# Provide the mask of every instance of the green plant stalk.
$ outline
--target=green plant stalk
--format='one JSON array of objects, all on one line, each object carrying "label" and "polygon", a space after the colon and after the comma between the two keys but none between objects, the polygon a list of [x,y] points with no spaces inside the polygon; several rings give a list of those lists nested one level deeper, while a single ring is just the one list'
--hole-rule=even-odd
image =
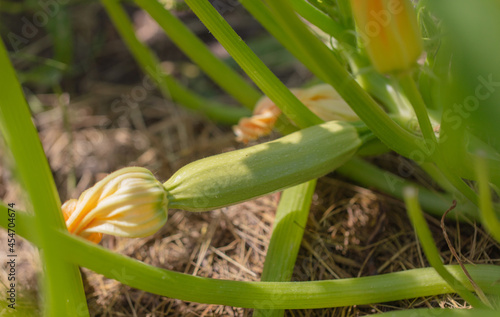
[{"label": "green plant stalk", "polygon": [[[57,240],[49,229],[55,229],[66,230],[60,206],[60,202],[50,169],[35,128],[31,119],[30,112],[3,43],[0,39],[0,68],[2,72],[0,79],[1,94],[0,103],[0,130],[17,165],[17,170],[20,181],[27,193],[36,217],[30,229],[35,231],[38,245],[41,249],[41,258],[44,264],[43,278],[44,312],[46,316],[77,316],[79,310],[83,311],[87,309],[85,296],[78,266],[61,261],[60,255],[61,251]],[[2,218],[7,219],[7,210],[2,208]],[[21,222],[16,216],[16,226]],[[88,312],[84,315],[88,316]]]},{"label": "green plant stalk", "polygon": [[500,153],[495,150],[491,145],[481,140],[472,134],[467,134],[468,141],[468,150],[469,158],[463,160],[470,165],[466,166],[471,170],[468,174],[472,174],[471,178],[463,177],[467,179],[471,179],[476,180],[476,172],[474,168],[475,164],[475,156],[481,153],[481,156],[485,158],[487,163],[488,169],[488,174],[489,182],[498,187],[500,186]]},{"label": "green plant stalk", "polygon": [[[315,179],[308,182],[292,187],[283,191],[277,211],[270,241],[263,270],[261,277],[261,281],[289,281],[291,277],[302,239],[307,220],[312,199],[317,180]],[[284,309],[256,309],[253,313],[254,317],[263,316],[274,317],[284,316]],[[282,123],[279,130],[283,134],[287,134],[285,130],[286,126]],[[308,126],[312,126],[314,122],[310,122]],[[253,3],[261,3],[254,0]]]},{"label": "green plant stalk", "polygon": [[500,315],[500,311],[489,310],[483,309],[448,309],[433,308],[429,309],[411,309],[399,311],[393,311],[369,316],[386,317],[417,317],[415,316],[424,317],[433,317],[437,316],[442,317],[479,317],[477,316],[486,317],[496,317]]},{"label": "green plant stalk", "polygon": [[316,74],[322,75],[316,64],[309,61],[306,56],[302,54],[296,49],[288,35],[276,22],[268,8],[262,1],[246,0],[240,0],[240,2],[251,15],[274,37],[290,52],[308,68],[312,72],[318,76],[321,80],[325,81],[326,78],[322,78]]},{"label": "green plant stalk", "polygon": [[353,75],[358,83],[363,89],[371,94],[383,104],[389,114],[398,115],[408,117],[413,114],[407,110],[408,107],[406,99],[402,99],[396,87],[391,86],[388,79],[374,70],[367,59],[362,57],[357,51],[352,50],[346,53]]},{"label": "green plant stalk", "polygon": [[[242,3],[245,7],[268,31],[289,51],[301,62],[316,76],[325,82],[329,82],[322,69],[322,65],[318,65],[310,56],[299,49],[294,42],[294,40],[284,28],[277,21],[268,7],[263,2],[259,1],[242,0]],[[310,22],[314,24],[316,21]]]},{"label": "green plant stalk", "polygon": [[488,182],[488,166],[486,161],[482,156],[477,156],[475,164],[479,190],[479,204],[481,212],[481,218],[482,224],[486,227],[488,231],[494,239],[498,242],[500,242],[500,222],[497,216],[494,211],[490,189]]},{"label": "green plant stalk", "polygon": [[260,98],[261,96],[260,92],[247,83],[239,74],[213,55],[213,54],[197,36],[192,33],[182,22],[166,9],[159,1],[141,0],[135,0],[136,4],[148,13],[162,28],[165,32],[180,49],[192,60],[211,78],[222,88],[247,108],[252,109]]},{"label": "green plant stalk", "polygon": [[116,28],[127,46],[143,70],[156,84],[165,97],[171,99],[192,110],[197,111],[202,113],[211,119],[222,123],[233,124],[237,123],[240,118],[251,114],[247,109],[231,107],[210,101],[208,101],[184,87],[173,78],[161,71],[160,64],[154,53],[137,39],[129,19],[123,9],[116,0],[102,0],[102,3]]},{"label": "green plant stalk", "polygon": [[316,8],[320,10],[326,14],[331,18],[335,20],[333,17],[335,17],[338,10],[334,10],[336,9],[334,7],[329,5],[331,2],[329,3],[322,0],[311,0],[307,2],[309,2]]},{"label": "green plant stalk", "polygon": [[[476,180],[475,161],[473,153],[484,152],[489,168],[489,181],[496,185],[500,184],[500,165],[499,154],[487,144],[472,134],[463,134],[463,129],[452,130],[462,138],[462,144],[455,148],[450,146],[460,140],[454,135],[440,142],[440,151],[442,154],[436,162],[436,163],[443,173],[447,175],[448,180],[458,189],[472,201],[477,203],[478,199],[476,194],[470,187],[464,183],[461,178],[465,179]],[[441,127],[448,125],[447,120],[443,120]],[[463,144],[468,145],[468,149],[462,148]],[[460,162],[455,158],[460,157]],[[443,133],[443,128],[440,133]]]},{"label": "green plant stalk", "polygon": [[305,19],[312,23],[322,31],[340,41],[345,42],[343,37],[346,35],[346,30],[327,15],[318,9],[308,2],[304,0],[291,0],[290,3],[295,11],[299,14]]},{"label": "green plant stalk", "polygon": [[[344,28],[353,31],[355,30],[355,26],[354,19],[353,19],[351,7],[350,0],[336,0],[339,10],[341,18],[343,21]],[[353,37],[353,41],[351,45],[355,46],[356,45],[356,41],[355,37]]]},{"label": "green plant stalk", "polygon": [[450,182],[443,174],[441,170],[433,163],[427,162],[423,162],[425,163],[420,164],[420,166],[442,189],[449,193],[455,194],[457,195],[461,195],[461,194]]},{"label": "green plant stalk", "polygon": [[[323,81],[327,82],[328,78],[324,76],[321,68],[298,50],[293,41],[275,20],[268,8],[261,1],[245,0],[239,0],[242,4],[259,22],[269,32],[290,52],[309,69],[312,73]],[[384,103],[388,110],[394,113],[399,113],[398,105],[393,96],[387,89],[388,81],[382,76],[374,71],[359,70],[364,67],[366,62],[360,57],[358,53],[352,50],[349,55],[349,60],[354,71],[357,72],[356,79],[360,85],[367,90]],[[309,22],[315,23],[314,20]]]},{"label": "green plant stalk", "polygon": [[[433,15],[429,11],[426,5],[423,5],[424,1],[419,1],[416,7],[417,16],[424,40],[427,54],[424,66],[418,77],[420,90],[429,109],[442,112],[441,95],[443,92],[442,85],[446,80],[449,69],[451,57],[451,53],[448,41],[444,40],[442,35],[440,26]],[[443,81],[438,81],[439,77]]]},{"label": "green plant stalk", "polygon": [[[455,171],[459,171],[459,174],[464,178],[464,172],[466,173],[468,161],[469,161],[470,155],[467,151],[466,146],[466,130],[464,126],[455,129],[451,121],[442,119],[440,127],[440,143],[439,145],[442,153],[446,153],[449,155],[443,155],[443,159],[448,166]],[[454,102],[451,98],[447,98],[443,95],[442,99],[445,106],[443,112],[443,113],[450,110],[451,106]]]},{"label": "green plant stalk", "polygon": [[72,33],[73,22],[71,17],[67,6],[61,6],[58,13],[53,19],[49,20],[49,23],[47,24],[47,28],[54,38],[54,59],[60,62],[65,64],[67,66],[66,70],[68,70],[70,65],[73,63],[74,51],[73,32]]},{"label": "green plant stalk", "polygon": [[[442,170],[448,169],[454,172],[447,172],[453,175],[458,175],[463,178],[470,179],[474,179],[474,161],[467,148],[468,144],[477,142],[474,136],[469,134],[463,122],[458,126],[451,120],[447,120],[444,116],[441,118],[439,144],[442,155],[442,161],[438,164]],[[452,50],[450,41],[448,37],[443,37],[434,64],[433,73],[436,77],[431,80],[445,84],[439,85],[431,85],[433,98],[436,100],[436,107],[444,114],[453,111],[453,105],[461,102],[460,98],[463,97],[463,93],[464,87],[460,87],[459,82],[456,78],[456,74],[452,73],[450,69],[450,60],[452,55]],[[463,193],[467,192],[468,198],[477,202],[477,199],[467,185],[460,184],[458,180],[454,180],[454,185]],[[432,2],[428,6],[434,6]]]},{"label": "green plant stalk", "polygon": [[[19,74],[19,80],[23,83],[31,82],[40,86],[49,87],[57,85],[61,82],[63,75],[71,71],[71,64],[73,63],[74,47],[72,29],[72,22],[70,18],[67,6],[60,5],[56,15],[50,19],[44,27],[51,38],[53,55],[49,58],[45,59],[34,56],[28,53],[26,57],[36,60],[39,65]],[[39,6],[33,5],[31,10],[38,10]],[[19,51],[15,55],[20,56]]]},{"label": "green plant stalk", "polygon": [[446,152],[442,151],[438,142],[432,127],[426,107],[421,95],[415,83],[410,74],[405,74],[399,78],[399,82],[403,88],[413,107],[417,116],[421,130],[424,136],[424,142],[427,147],[426,155],[430,159],[435,162],[442,172],[454,187],[458,190],[472,202],[478,206],[478,201],[477,196],[468,185],[464,183],[462,179],[455,174],[445,162],[447,160],[443,157]]},{"label": "green plant stalk", "polygon": [[[419,202],[425,211],[440,218],[444,213],[452,204],[454,197],[450,195],[437,193],[417,184],[404,179],[388,171],[384,171],[369,163],[359,158],[353,158],[347,162],[335,171],[366,187],[373,187],[382,192],[402,200],[404,198],[403,193],[403,187],[412,186],[418,188],[419,193],[418,198]],[[447,215],[451,220],[456,218],[463,221],[470,220],[479,220],[479,216],[477,212],[477,207],[469,202],[465,200],[458,203],[458,206]]]},{"label": "green plant stalk", "polygon": [[487,309],[488,307],[482,302],[469,290],[472,286],[468,280],[466,283],[467,287],[447,270],[443,264],[429,228],[422,213],[418,200],[418,192],[416,188],[412,187],[406,187],[404,191],[404,197],[409,216],[415,230],[419,239],[426,257],[431,265],[441,277],[441,278],[445,280],[449,286],[465,300],[475,308],[483,308]]},{"label": "green plant stalk", "polygon": [[[474,2],[474,6],[466,1],[428,1],[428,7],[432,15],[438,18],[446,32],[443,37],[443,41],[448,42],[453,53],[453,61],[444,65],[450,74],[452,91],[447,91],[448,100],[443,103],[445,107],[443,114],[448,115],[466,101],[475,96],[481,83],[478,79],[483,78],[498,78],[500,74],[500,67],[494,61],[500,50],[500,42],[496,41],[500,27],[498,17],[499,7],[495,1],[486,0]],[[449,138],[459,135],[447,148],[450,154],[448,164],[463,177],[468,178],[461,173],[460,168],[470,169],[471,179],[474,179],[473,161],[470,157],[471,153],[476,153],[476,151],[467,152],[474,143],[468,134],[475,134],[486,143],[490,140],[498,138],[497,118],[500,114],[498,106],[500,100],[497,88],[491,95],[479,99],[480,108],[469,112],[458,121],[443,119],[441,129],[444,133],[445,123],[447,124],[449,135],[444,134]],[[489,166],[490,180],[499,184],[500,173],[498,169],[500,165],[498,162]],[[500,151],[497,141],[491,144],[497,151]]]},{"label": "green plant stalk", "polygon": [[[288,189],[283,192],[276,214],[271,237],[268,248],[261,277],[261,281],[273,281],[282,282],[289,281],[291,278],[306,224],[313,195],[316,183],[316,179]],[[252,317],[276,317],[284,315],[284,310],[255,310]]]},{"label": "green plant stalk", "polygon": [[[416,113],[424,138],[424,145],[427,149],[423,152],[421,149],[420,153],[424,153],[427,157],[435,163],[442,173],[455,188],[476,205],[478,205],[478,199],[476,193],[456,174],[454,169],[450,166],[449,153],[454,153],[449,151],[445,147],[452,143],[448,140],[450,140],[463,132],[457,133],[444,142],[438,143],[437,139],[433,131],[425,104],[419,91],[409,73],[401,77],[399,82],[409,98]],[[469,157],[468,153],[463,156]],[[465,160],[462,156],[462,162]],[[419,163],[425,163],[425,157],[423,162]]]},{"label": "green plant stalk", "polygon": [[458,176],[452,169],[449,165],[447,165],[441,156],[436,156],[436,164],[443,174],[457,190],[458,190],[473,203],[477,206],[479,206],[479,200],[477,194],[465,183],[463,179]]},{"label": "green plant stalk", "polygon": [[356,113],[367,125],[373,132],[378,137],[392,149],[404,156],[409,156],[418,146],[419,138],[405,130],[393,121],[359,85],[349,73],[343,68],[329,49],[317,38],[309,31],[292,10],[289,4],[284,0],[273,0],[267,2],[277,21],[293,40],[294,45],[300,50],[302,54],[309,57],[311,63],[315,63],[322,72],[321,78],[327,78],[327,82],[333,86]]},{"label": "green plant stalk", "polygon": [[[51,234],[57,239],[60,256],[70,262],[90,269],[97,273],[116,280],[126,285],[152,293],[188,301],[250,308],[273,309],[307,309],[369,304],[450,293],[454,291],[436,272],[432,267],[366,277],[306,282],[248,282],[205,278],[171,271],[155,267],[111,251],[70,234],[65,230],[55,230],[50,227]],[[500,267],[495,265],[465,265],[472,277],[486,293],[500,295],[500,284],[492,282],[500,279]],[[25,213],[19,212],[19,221],[18,234],[28,239],[35,244],[40,244],[31,229],[35,219]],[[468,284],[459,266],[452,265],[445,268],[461,282]],[[7,228],[7,217],[0,217],[0,225]]]},{"label": "green plant stalk", "polygon": [[426,106],[418,89],[412,77],[411,73],[407,73],[403,74],[397,78],[399,83],[406,94],[406,97],[409,99],[417,117],[419,123],[420,129],[424,137],[425,142],[429,150],[429,154],[430,160],[438,154],[438,150],[437,148],[438,144],[437,139],[428,114]]},{"label": "green plant stalk", "polygon": [[0,12],[6,13],[9,14],[18,14],[24,12],[25,8],[25,5],[26,4],[13,1],[2,1],[0,8]]},{"label": "green plant stalk", "polygon": [[193,11],[207,28],[254,82],[283,112],[286,116],[301,128],[309,126],[311,122],[318,124],[324,122],[314,114],[297,99],[290,91],[265,65],[250,49],[215,9],[207,0],[186,0],[187,4]]},{"label": "green plant stalk", "polygon": [[168,194],[168,207],[192,211],[208,211],[241,202],[305,182],[324,175],[341,165],[351,158],[362,143],[371,133],[360,135],[357,129],[349,123],[332,121],[304,129],[273,141],[234,151],[224,153],[195,161],[181,168],[163,184]]}]

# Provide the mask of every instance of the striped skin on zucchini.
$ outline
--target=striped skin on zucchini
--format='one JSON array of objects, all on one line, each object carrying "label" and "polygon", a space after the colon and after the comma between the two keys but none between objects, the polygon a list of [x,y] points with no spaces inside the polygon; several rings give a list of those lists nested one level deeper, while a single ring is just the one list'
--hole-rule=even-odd
[{"label": "striped skin on zucchini", "polygon": [[341,122],[332,121],[296,132],[276,140],[258,145],[205,158],[191,163],[181,168],[168,180],[164,184],[168,194],[169,208],[175,208],[190,211],[207,211],[238,203],[260,196],[287,188],[324,175],[338,167],[351,158],[362,143],[357,131],[351,124]]}]

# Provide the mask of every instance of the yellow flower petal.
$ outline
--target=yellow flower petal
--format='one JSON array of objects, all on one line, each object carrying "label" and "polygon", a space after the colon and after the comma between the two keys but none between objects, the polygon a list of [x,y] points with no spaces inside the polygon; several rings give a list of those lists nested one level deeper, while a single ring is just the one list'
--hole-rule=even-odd
[{"label": "yellow flower petal", "polygon": [[[333,87],[327,84],[319,84],[306,89],[295,88],[289,90],[314,113],[322,119],[326,121],[340,120],[345,121],[355,121],[360,119],[356,114],[341,97]],[[250,141],[269,134],[272,130],[281,113],[280,109],[266,96],[260,99],[256,106],[252,117],[240,119],[239,124],[232,128],[237,137],[237,141],[247,143]]]},{"label": "yellow flower petal", "polygon": [[109,175],[89,189],[83,192],[78,200],[74,199],[68,200],[62,207],[67,227],[70,232],[81,236],[94,242],[99,242],[103,233],[129,237],[142,237],[152,234],[164,225],[167,219],[168,200],[166,191],[162,185],[149,170],[139,167],[127,167],[119,170]]},{"label": "yellow flower petal", "polygon": [[417,60],[422,53],[423,49],[423,45],[422,38],[412,3],[408,0],[351,0],[352,11],[356,22],[360,42],[364,46],[371,61],[376,70],[381,73],[391,73],[404,71],[409,69]]}]

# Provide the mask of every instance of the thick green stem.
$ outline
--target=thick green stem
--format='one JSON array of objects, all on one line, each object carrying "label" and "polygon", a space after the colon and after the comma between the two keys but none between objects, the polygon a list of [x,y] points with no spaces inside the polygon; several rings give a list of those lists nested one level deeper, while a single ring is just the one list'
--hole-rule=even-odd
[{"label": "thick green stem", "polygon": [[267,2],[277,21],[289,35],[297,49],[313,63],[317,65],[316,69],[321,69],[322,76],[319,77],[327,79],[328,83],[335,87],[344,100],[351,106],[356,113],[367,125],[373,132],[378,137],[391,148],[396,151],[405,156],[409,156],[418,146],[419,138],[409,133],[394,122],[368,94],[359,85],[337,60],[331,51],[317,38],[311,33],[291,8],[289,3],[284,0],[269,0]]},{"label": "thick green stem", "polygon": [[343,38],[349,34],[337,23],[327,15],[318,9],[308,2],[304,0],[291,0],[290,2],[294,9],[299,14],[304,18],[316,26],[324,32],[339,40],[344,42],[347,39]]},{"label": "thick green stem", "polygon": [[215,9],[207,0],[186,0],[187,4],[200,19],[207,28],[235,60],[260,89],[279,107],[288,118],[302,128],[309,126],[311,122],[315,124],[323,122],[298,100],[289,90],[265,65],[250,49]]},{"label": "thick green stem", "polygon": [[[419,202],[425,211],[440,218],[444,213],[452,204],[454,197],[450,195],[437,193],[417,184],[404,179],[390,172],[381,170],[375,166],[358,158],[354,158],[349,161],[337,169],[337,172],[366,187],[373,187],[382,192],[403,200],[403,188],[409,186],[413,186],[419,189]],[[449,213],[448,217],[453,218],[457,217],[461,220],[479,220],[479,216],[477,212],[478,207],[465,200],[459,203],[456,209]]]},{"label": "thick green stem", "polygon": [[177,46],[223,89],[248,108],[252,110],[262,94],[250,85],[235,71],[216,57],[213,54],[197,36],[192,33],[183,23],[161,5],[158,1],[142,0],[134,0],[138,5],[156,20],[156,21]]},{"label": "thick green stem", "polygon": [[[399,114],[406,115],[406,112],[402,113],[398,107],[400,104],[399,100],[396,100],[396,92],[388,90],[389,84],[387,79],[373,70],[364,68],[370,64],[358,55],[357,51],[350,49],[348,57],[352,68],[355,73],[356,81],[365,89],[381,101],[388,110],[395,114]],[[299,51],[293,41],[289,36],[276,21],[269,10],[269,8],[260,1],[246,0],[239,0],[242,4],[259,22],[270,33],[290,52],[312,72],[317,77],[326,82],[328,81],[321,69],[321,65],[318,65],[306,55]],[[313,7],[313,10],[322,13]],[[343,39],[336,39],[340,41]],[[310,21],[313,23],[316,21]],[[305,5],[310,6],[310,4]]]},{"label": "thick green stem", "polygon": [[500,222],[497,216],[494,211],[491,194],[491,190],[488,181],[488,169],[487,162],[483,157],[477,156],[475,164],[477,177],[478,181],[479,191],[479,204],[481,211],[481,219],[483,224],[487,229],[490,234],[494,237],[496,241],[500,242]]},{"label": "thick green stem", "polygon": [[418,192],[416,188],[406,187],[404,194],[405,201],[410,219],[411,220],[421,244],[426,257],[431,265],[441,277],[451,287],[465,300],[474,307],[479,308],[489,308],[484,304],[469,290],[473,287],[469,281],[466,282],[467,287],[447,270],[443,264],[429,228],[422,213],[418,200]]},{"label": "thick green stem", "polygon": [[[54,236],[54,229],[66,230],[60,206],[60,201],[49,166],[32,120],[28,105],[25,100],[21,87],[17,80],[15,72],[10,62],[3,42],[0,39],[0,68],[2,72],[0,79],[1,96],[0,101],[0,130],[16,163],[16,174],[27,193],[37,221],[32,221],[29,229],[35,232],[38,245],[42,250],[41,257],[44,264],[43,277],[43,292],[44,315],[49,316],[82,316],[88,316],[85,296],[79,270],[77,266],[63,261],[60,256],[61,250],[57,240]],[[17,234],[18,225],[22,227],[22,218],[14,205],[16,212],[15,230]],[[7,220],[7,208],[1,208],[2,220]]]},{"label": "thick green stem", "polygon": [[268,8],[263,2],[252,0],[239,0],[245,8],[258,22],[290,52],[299,60],[314,74],[324,81],[326,81],[326,78],[322,78],[320,69],[316,69],[317,65],[309,60],[308,57],[297,50],[288,34],[278,25]]},{"label": "thick green stem", "polygon": [[101,0],[113,23],[122,37],[125,43],[145,73],[154,81],[165,97],[173,100],[188,108],[202,113],[211,119],[222,123],[233,124],[237,123],[241,117],[251,115],[247,109],[231,107],[208,101],[184,87],[173,78],[162,71],[158,60],[152,51],[140,42],[136,37],[130,21],[124,10],[119,4],[117,0]]},{"label": "thick green stem", "polygon": [[[263,309],[308,309],[369,304],[450,293],[454,290],[439,276],[433,268],[416,269],[394,273],[366,277],[306,282],[249,282],[204,278],[157,268],[113,252],[69,234],[66,230],[52,230],[51,234],[57,238],[58,249],[62,258],[71,262],[90,269],[109,278],[115,279],[126,285],[163,296],[201,303]],[[493,265],[466,265],[468,271],[480,287],[488,294],[500,295],[500,284],[491,282],[500,279],[500,267]],[[24,224],[18,227],[18,233],[36,244],[40,243],[31,231],[34,219],[25,213],[19,213],[19,223]],[[459,266],[446,266],[447,270],[462,283],[468,283]],[[7,221],[5,217],[0,217],[0,226],[7,227]]]},{"label": "thick green stem", "polygon": [[[261,277],[261,281],[274,281],[281,282],[290,281],[303,236],[316,183],[316,179],[288,189],[283,192],[276,214],[272,235],[269,245],[263,270]],[[269,317],[276,317],[284,315],[284,310],[255,310],[253,316],[258,317],[264,316]]]},{"label": "thick green stem", "polygon": [[436,136],[428,114],[426,106],[418,89],[410,73],[406,73],[397,78],[399,83],[412,105],[418,120],[421,132],[422,132],[426,144],[429,149],[429,156],[432,157],[438,154],[437,148],[438,144]]},{"label": "thick green stem", "polygon": [[396,87],[391,86],[390,81],[386,77],[375,71],[368,60],[360,55],[358,51],[353,50],[347,53],[347,57],[354,77],[361,87],[372,95],[381,102],[389,114],[408,117],[413,113],[407,110],[412,107],[407,104],[407,100],[401,97],[398,90],[395,90]]},{"label": "thick green stem", "polygon": [[439,145],[429,117],[426,106],[418,89],[411,75],[408,73],[399,78],[399,82],[411,102],[417,116],[422,133],[424,137],[424,142],[425,150],[420,150],[421,153],[428,157],[420,157],[424,160],[430,159],[435,162],[449,182],[466,197],[475,204],[478,205],[478,201],[476,193],[458,176],[454,172],[447,163],[445,152],[441,147],[442,143]]},{"label": "thick green stem", "polygon": [[430,309],[412,309],[400,311],[393,311],[381,314],[371,315],[369,316],[384,317],[414,317],[418,316],[423,317],[432,317],[436,316],[443,317],[479,317],[477,316],[486,317],[496,317],[500,315],[500,311],[489,310],[483,309],[448,309],[432,308]]},{"label": "thick green stem", "polygon": [[456,174],[454,172],[443,160],[441,155],[441,157],[438,156],[436,160],[436,164],[443,174],[457,190],[458,190],[473,203],[477,206],[479,205],[478,195],[465,183],[463,179],[462,179]]},{"label": "thick green stem", "polygon": [[440,169],[433,163],[429,162],[425,162],[421,164],[420,165],[420,166],[443,190],[449,193],[451,193],[455,195],[461,195],[461,194],[450,182],[444,175]]}]

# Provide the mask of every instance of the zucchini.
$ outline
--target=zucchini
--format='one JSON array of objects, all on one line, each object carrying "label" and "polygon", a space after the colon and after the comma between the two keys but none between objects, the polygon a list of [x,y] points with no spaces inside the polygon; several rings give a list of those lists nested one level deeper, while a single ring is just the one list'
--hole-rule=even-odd
[{"label": "zucchini", "polygon": [[207,211],[238,203],[287,188],[324,175],[340,166],[352,157],[362,142],[355,127],[348,123],[336,121],[332,121],[301,130],[273,141],[205,158],[188,164],[181,168],[164,183],[167,194],[169,208],[175,208],[190,211]]}]

